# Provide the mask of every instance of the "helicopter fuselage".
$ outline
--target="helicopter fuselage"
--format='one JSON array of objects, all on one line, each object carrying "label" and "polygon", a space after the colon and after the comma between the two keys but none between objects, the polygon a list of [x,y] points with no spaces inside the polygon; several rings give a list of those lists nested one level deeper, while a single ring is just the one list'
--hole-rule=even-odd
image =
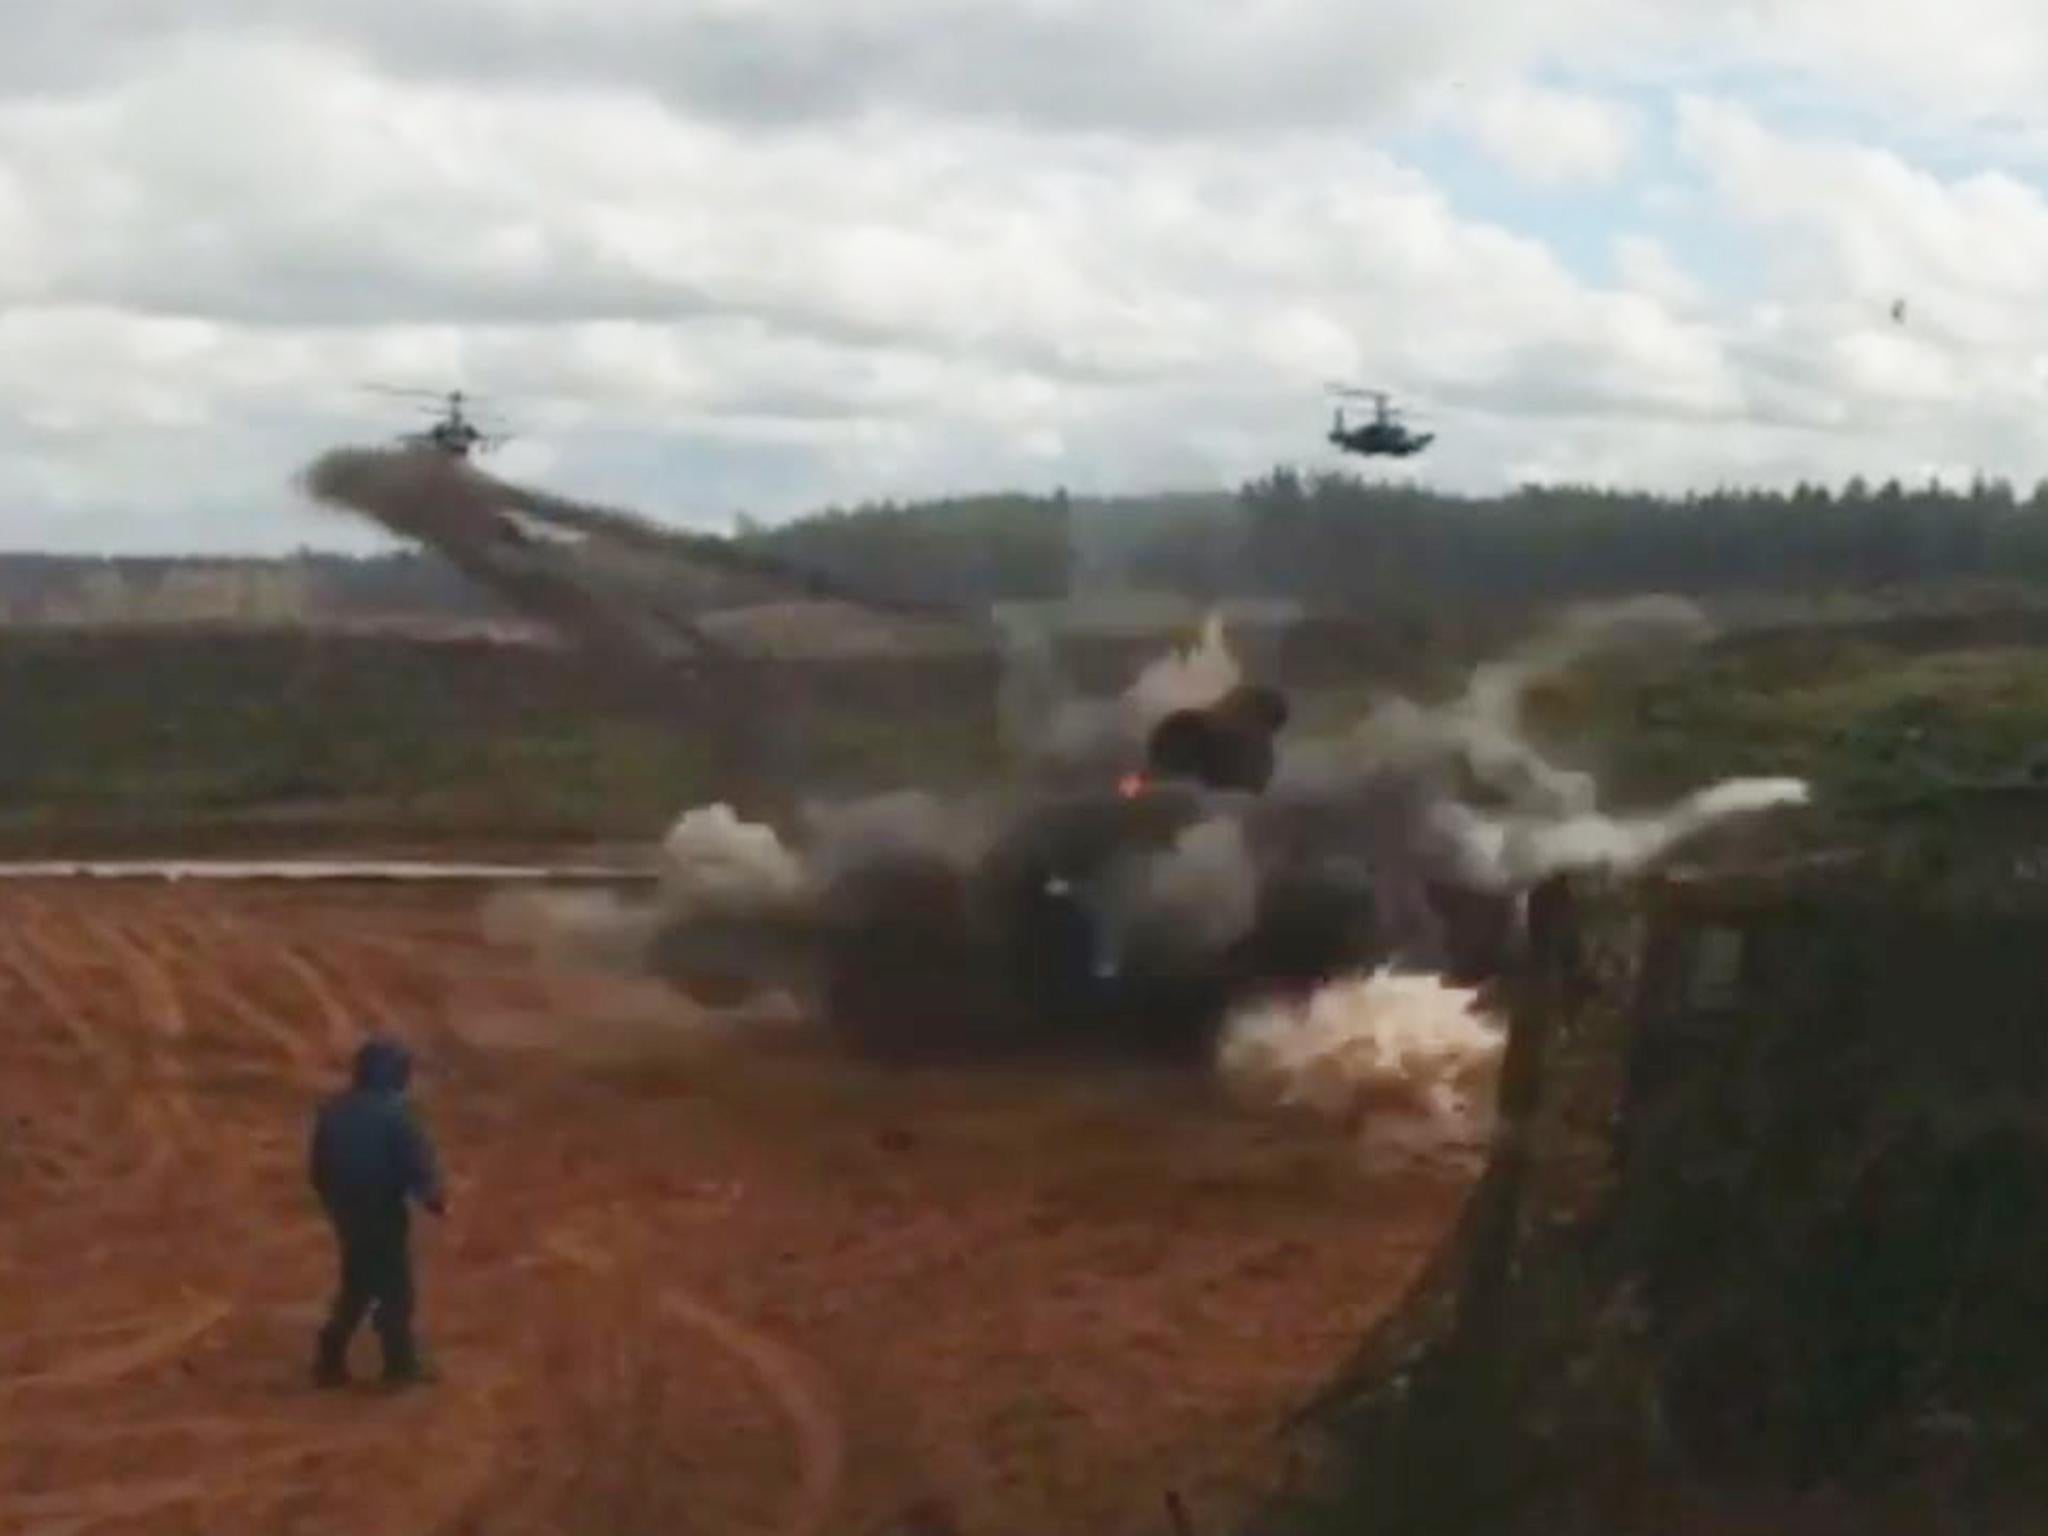
[{"label": "helicopter fuselage", "polygon": [[1365,397],[1374,401],[1375,409],[1371,420],[1359,425],[1348,425],[1341,407],[1335,412],[1327,440],[1342,451],[1365,456],[1409,457],[1420,452],[1434,441],[1435,433],[1412,433],[1401,421],[1384,394],[1368,390]]},{"label": "helicopter fuselage", "polygon": [[1343,451],[1365,456],[1407,457],[1421,452],[1433,442],[1435,433],[1411,433],[1397,426],[1373,424],[1353,429],[1334,428],[1329,435],[1329,441]]},{"label": "helicopter fuselage", "polygon": [[464,419],[457,419],[439,421],[423,432],[407,435],[404,441],[414,446],[435,449],[454,457],[467,459],[485,436]]}]

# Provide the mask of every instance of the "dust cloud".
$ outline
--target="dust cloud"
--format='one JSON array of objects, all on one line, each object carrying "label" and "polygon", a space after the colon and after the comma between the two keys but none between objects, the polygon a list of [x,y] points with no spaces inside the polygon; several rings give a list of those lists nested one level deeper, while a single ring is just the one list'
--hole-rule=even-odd
[{"label": "dust cloud", "polygon": [[1142,734],[1170,714],[1182,709],[1203,709],[1215,704],[1243,680],[1243,668],[1228,642],[1221,615],[1212,613],[1206,619],[1197,643],[1186,649],[1169,651],[1146,665],[1123,696],[1121,705],[1135,733]]},{"label": "dust cloud", "polygon": [[1005,666],[997,705],[1004,745],[1017,767],[1029,773],[1097,776],[1138,756],[1150,730],[1175,711],[1213,707],[1244,680],[1243,665],[1229,643],[1222,616],[1211,613],[1191,646],[1171,648],[1146,664],[1122,693],[1109,699],[1080,695],[1061,671],[1044,631],[1013,620],[1003,632]]},{"label": "dust cloud", "polygon": [[1485,1010],[1475,989],[1454,986],[1436,975],[1383,970],[1339,978],[1303,997],[1258,999],[1232,1011],[1217,1048],[1216,1069],[1234,1097],[1253,1108],[1304,1113],[1356,1137],[1368,1161],[1379,1164],[1480,1160],[1492,1132],[1499,1069],[1505,1048],[1505,1027]]},{"label": "dust cloud", "polygon": [[689,998],[662,980],[654,961],[664,921],[659,903],[631,902],[611,892],[526,889],[498,893],[483,905],[479,925],[487,941],[521,955],[524,965],[501,986],[462,986],[448,1013],[455,1032],[474,1046],[603,1067],[648,1066],[674,1060],[702,1061],[707,1048],[757,1045],[771,1030],[788,1034],[804,1028],[803,1010],[789,994],[761,988],[721,1009]]},{"label": "dust cloud", "polygon": [[[999,990],[1000,955],[1054,903],[1089,938],[1086,962],[1094,982],[1185,980],[1215,984],[1174,993],[1176,1008],[1218,1008],[1213,1024],[1190,1020],[1212,1069],[1241,1103],[1313,1115],[1345,1128],[1374,1159],[1458,1160],[1486,1142],[1504,1031],[1482,1004],[1478,983],[1511,961],[1522,899],[1536,883],[1567,870],[1642,871],[1719,824],[1805,803],[1808,788],[1796,779],[1742,779],[1711,785],[1650,813],[1608,812],[1595,777],[1549,761],[1525,734],[1527,692],[1604,650],[1683,650],[1705,631],[1691,605],[1660,599],[1579,611],[1517,650],[1473,669],[1461,694],[1442,705],[1386,697],[1350,731],[1286,752],[1268,795],[1172,784],[1131,802],[1099,789],[1090,800],[1033,791],[1029,757],[1009,795],[953,800],[915,791],[808,809],[789,830],[743,821],[723,804],[687,811],[664,842],[657,913],[633,921],[657,932],[658,967],[680,977],[711,974],[732,996],[778,987],[830,1021],[834,974],[939,962],[943,951],[983,956],[964,973]],[[1134,725],[1225,697],[1244,677],[1221,625],[1212,620],[1196,645],[1160,656],[1114,699],[1058,701],[1068,718],[1092,706],[1119,742],[1094,741],[1104,784],[1132,761]],[[1288,986],[1234,958],[1298,919],[1270,897],[1290,881],[1369,912],[1371,922]],[[1476,975],[1452,977],[1445,888],[1498,904],[1507,951],[1493,951]],[[1033,915],[1001,904],[991,868],[1028,883]],[[872,935],[912,920],[918,948],[871,947]],[[986,994],[962,990],[952,1005],[964,1016],[986,1006]],[[1055,1033],[1073,1020],[1047,1016],[1036,1026]],[[1112,1032],[1124,1026],[1112,1015],[1089,1026]]]}]

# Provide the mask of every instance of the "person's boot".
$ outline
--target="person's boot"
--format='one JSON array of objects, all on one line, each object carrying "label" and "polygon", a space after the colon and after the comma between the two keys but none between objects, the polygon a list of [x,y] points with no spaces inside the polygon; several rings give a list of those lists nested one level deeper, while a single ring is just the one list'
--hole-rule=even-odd
[{"label": "person's boot", "polygon": [[396,1389],[432,1383],[438,1379],[437,1373],[421,1359],[409,1331],[384,1334],[383,1341],[384,1366],[382,1380],[386,1387]]},{"label": "person's boot", "polygon": [[350,1379],[346,1361],[345,1346],[335,1339],[331,1331],[323,1329],[318,1337],[313,1375],[315,1387],[326,1389],[345,1387]]},{"label": "person's boot", "polygon": [[381,1380],[386,1389],[399,1390],[414,1386],[433,1384],[440,1379],[437,1371],[429,1364],[414,1357],[385,1366]]}]

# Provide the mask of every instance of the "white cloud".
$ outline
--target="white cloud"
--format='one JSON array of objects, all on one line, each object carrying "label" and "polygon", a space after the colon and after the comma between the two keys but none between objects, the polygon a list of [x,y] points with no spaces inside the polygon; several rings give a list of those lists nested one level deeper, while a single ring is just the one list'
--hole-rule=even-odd
[{"label": "white cloud", "polygon": [[[1612,413],[1715,396],[1713,349],[1646,299],[1601,294],[1572,279],[1540,243],[1461,218],[1429,183],[1368,144],[1293,132],[1237,144],[1076,135],[888,116],[769,135],[667,112],[640,98],[403,84],[325,47],[263,39],[172,48],[148,81],[67,103],[0,106],[0,162],[12,166],[31,247],[46,254],[13,293],[15,325],[35,343],[0,360],[5,393],[33,432],[118,434],[167,419],[221,437],[256,404],[293,418],[281,442],[367,422],[348,390],[364,376],[430,383],[456,362],[470,384],[542,402],[534,430],[564,438],[595,426],[778,448],[808,461],[792,500],[924,490],[1006,474],[1104,484],[1248,474],[1317,439],[1324,377],[1362,373],[1421,391],[1441,382],[1480,410],[1507,407],[1535,357],[1569,346],[1579,395]],[[249,493],[244,470],[225,470],[182,494]],[[1487,468],[1450,450],[1446,470],[1483,479]],[[562,474],[585,467],[574,448],[552,442]]]},{"label": "white cloud", "polygon": [[[1903,150],[1771,116],[1786,81],[1822,82],[1843,99],[1898,100],[1972,135],[2043,95],[2044,20],[2015,12],[2009,49],[1966,48],[1967,101],[1937,90],[1931,35],[1994,16],[1994,0],[1940,13],[1881,6],[1898,31],[1845,43],[1842,6],[1797,0],[1715,7],[1728,32],[1604,0],[1548,8],[1502,0],[1262,0],[1254,6],[1067,0],[624,0],[594,11],[559,0],[360,0],[255,8],[243,0],[14,0],[0,73],[0,544],[286,541],[316,529],[283,486],[318,448],[409,424],[356,386],[373,378],[501,394],[526,468],[559,485],[718,525],[736,505],[771,514],[834,501],[1016,483],[1098,489],[1223,481],[1322,453],[1323,379],[1344,376],[1395,389],[1444,434],[1415,474],[1468,489],[1529,470],[1661,484],[1948,463],[2023,469],[2048,367],[2048,206],[2021,173],[1936,174]],[[1627,229],[1517,228],[1404,161],[1402,132],[1459,131],[1538,190],[1598,188]],[[1778,70],[1767,91],[1683,97],[1668,147],[1633,103],[1665,81],[1727,63]]]},{"label": "white cloud", "polygon": [[[1880,149],[1851,143],[1778,136],[1739,105],[1693,98],[1680,109],[1680,146],[1715,192],[1724,211],[1759,233],[1775,266],[1779,303],[1795,300],[1814,316],[1828,316],[1844,337],[1869,332],[1936,351],[1968,366],[1957,373],[1960,388],[1972,377],[1986,385],[2006,388],[2016,376],[2009,365],[2024,358],[2027,372],[2048,340],[2048,197],[2009,175],[1989,171],[1945,180]],[[1894,327],[1890,311],[1895,300],[1905,301],[1906,325]],[[1858,356],[1875,356],[1866,340],[1853,349]]]},{"label": "white cloud", "polygon": [[2048,98],[2048,12],[2032,0],[1952,0],[1939,6],[1904,0],[1727,0],[1719,38],[1746,58],[1789,69],[1849,93],[1926,113],[1935,124],[1985,124],[2017,110],[2041,123],[2041,103]]},{"label": "white cloud", "polygon": [[1482,95],[1472,106],[1469,120],[1472,133],[1485,148],[1518,176],[1543,187],[1610,182],[1626,169],[1636,145],[1639,124],[1633,114],[1618,104],[1590,95],[1516,84]]},{"label": "white cloud", "polygon": [[1703,284],[1686,272],[1663,242],[1641,233],[1631,232],[1617,236],[1614,243],[1614,262],[1621,280],[1629,288],[1658,300],[1674,312],[1682,313],[1696,309],[1707,300],[1707,291]]},{"label": "white cloud", "polygon": [[1542,7],[1500,0],[1256,0],[1228,7],[1178,0],[795,0],[520,0],[348,0],[255,9],[245,0],[10,0],[11,66],[0,64],[0,80],[34,92],[52,83],[118,79],[170,44],[216,45],[224,36],[286,35],[347,49],[405,80],[638,91],[696,115],[757,126],[838,120],[880,108],[1080,129],[1222,136],[1262,127],[1382,121],[1433,81],[1461,71],[1510,66],[1622,8],[1610,0],[1551,0]]},{"label": "white cloud", "polygon": [[[1868,144],[1776,133],[1743,108],[1723,101],[1694,100],[1681,109],[1680,145],[1715,192],[1722,218],[1752,231],[1771,273],[1768,300],[1723,319],[1731,347],[1744,366],[1757,410],[1831,429],[1805,457],[1815,473],[1907,476],[1935,463],[2026,479],[2039,473],[2038,437],[2048,393],[2048,198],[2009,175],[1987,172],[1942,178]],[[1893,319],[1894,300],[1905,300],[1903,321]]]}]

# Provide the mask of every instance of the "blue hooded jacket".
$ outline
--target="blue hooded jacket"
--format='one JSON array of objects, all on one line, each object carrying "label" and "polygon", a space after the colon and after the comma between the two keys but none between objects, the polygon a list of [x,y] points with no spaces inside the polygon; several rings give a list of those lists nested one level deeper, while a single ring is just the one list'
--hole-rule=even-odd
[{"label": "blue hooded jacket", "polygon": [[336,1221],[404,1221],[408,1197],[434,1209],[442,1202],[443,1190],[438,1162],[431,1140],[412,1114],[404,1094],[412,1071],[410,1054],[398,1042],[374,1038],[360,1047],[355,1058],[352,1088],[323,1102],[316,1117],[309,1152],[310,1180],[322,1203]]}]

